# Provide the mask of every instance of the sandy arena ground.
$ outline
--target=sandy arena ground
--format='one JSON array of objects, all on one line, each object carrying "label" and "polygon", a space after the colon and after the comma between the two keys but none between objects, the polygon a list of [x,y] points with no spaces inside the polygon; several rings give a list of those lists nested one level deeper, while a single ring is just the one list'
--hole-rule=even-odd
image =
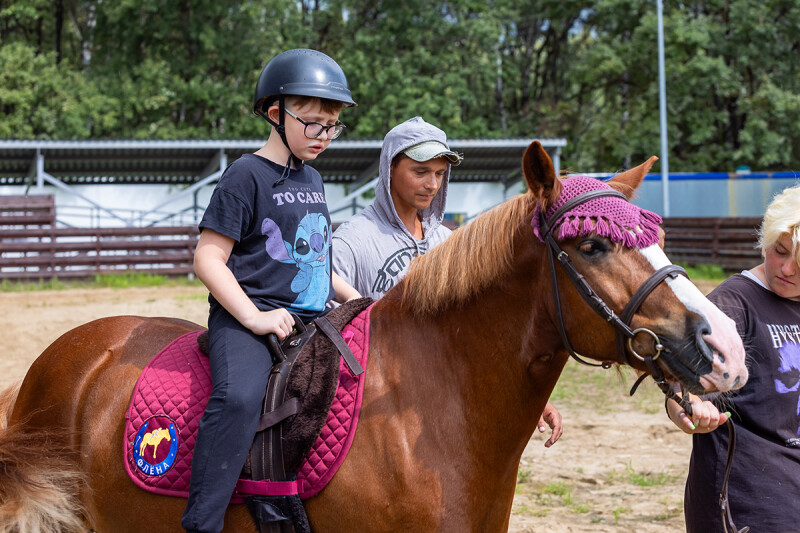
[{"label": "sandy arena ground", "polygon": [[[564,437],[549,450],[542,445],[547,435],[534,435],[522,458],[517,492],[509,532],[643,532],[684,531],[682,511],[683,489],[691,446],[690,438],[677,430],[665,417],[660,399],[652,395],[645,402],[628,399],[625,388],[631,384],[619,383],[617,392],[604,400],[607,404],[590,410],[568,397],[556,403],[564,418]],[[4,388],[23,376],[31,363],[53,340],[73,327],[101,317],[129,314],[179,317],[205,325],[207,315],[206,292],[202,287],[157,287],[153,288],[71,290],[0,293],[0,322],[4,326],[0,346],[0,388]],[[594,369],[580,369],[575,372],[601,372]],[[601,379],[619,380],[611,374]]]}]

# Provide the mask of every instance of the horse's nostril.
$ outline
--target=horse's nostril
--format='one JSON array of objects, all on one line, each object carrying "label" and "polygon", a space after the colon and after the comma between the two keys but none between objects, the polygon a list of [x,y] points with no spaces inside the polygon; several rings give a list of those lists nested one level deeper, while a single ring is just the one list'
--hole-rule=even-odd
[{"label": "horse's nostril", "polygon": [[698,334],[695,343],[698,350],[702,355],[705,360],[709,363],[713,364],[714,354],[721,355],[714,349],[706,343],[701,334]]},{"label": "horse's nostril", "polygon": [[704,359],[713,364],[714,357],[715,353],[720,359],[723,364],[724,362],[724,357],[715,349],[707,343],[704,337],[711,334],[711,328],[707,321],[700,317],[696,317],[695,321],[689,322],[689,326],[695,331],[695,344]]},{"label": "horse's nostril", "polygon": [[740,382],[741,378],[741,376],[737,376],[737,377],[734,382],[733,385],[734,388],[738,386]]}]

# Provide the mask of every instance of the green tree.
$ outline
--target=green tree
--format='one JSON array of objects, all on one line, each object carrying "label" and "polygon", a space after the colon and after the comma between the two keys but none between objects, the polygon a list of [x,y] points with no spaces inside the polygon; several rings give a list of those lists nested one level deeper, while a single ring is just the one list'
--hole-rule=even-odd
[{"label": "green tree", "polygon": [[2,114],[0,121],[0,138],[24,139],[29,138],[76,139],[88,138],[96,128],[114,127],[115,113],[107,111],[115,106],[112,99],[102,93],[78,72],[56,63],[55,52],[37,54],[31,46],[18,42],[0,47],[0,99]]},{"label": "green tree", "polygon": [[[403,2],[384,0],[117,0],[0,0],[0,56],[4,68],[0,76],[0,135],[17,138],[264,138],[269,127],[251,112],[253,88],[263,65],[282,50],[298,47],[314,48],[329,54],[343,66],[359,106],[341,113],[350,139],[379,138],[399,122],[419,114],[443,128],[450,137],[567,137],[564,161],[575,170],[611,170],[630,166],[660,151],[655,4],[650,0],[407,0]],[[671,170],[731,170],[742,163],[758,169],[786,169],[800,164],[800,86],[798,60],[800,13],[794,0],[695,0],[664,5],[669,136]]]}]

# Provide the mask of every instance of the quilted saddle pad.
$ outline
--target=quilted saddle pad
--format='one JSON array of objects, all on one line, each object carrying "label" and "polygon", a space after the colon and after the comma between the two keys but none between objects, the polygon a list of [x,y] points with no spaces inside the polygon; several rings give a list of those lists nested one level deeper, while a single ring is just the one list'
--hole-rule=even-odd
[{"label": "quilted saddle pad", "polygon": [[[181,497],[188,497],[192,455],[199,424],[211,392],[211,384],[208,358],[199,349],[196,338],[203,331],[194,331],[177,338],[156,355],[145,368],[137,381],[126,416],[124,436],[123,457],[126,471],[133,482],[142,489],[158,494]],[[361,406],[366,372],[357,377],[353,376],[340,358],[339,384],[333,402],[322,431],[297,473],[297,491],[303,499],[312,497],[324,488],[343,462],[353,440]],[[369,307],[342,329],[342,336],[363,368],[367,367],[369,339]],[[269,489],[264,490],[254,489],[260,482],[242,480],[232,496],[232,503],[240,503],[248,495],[269,493]]]}]

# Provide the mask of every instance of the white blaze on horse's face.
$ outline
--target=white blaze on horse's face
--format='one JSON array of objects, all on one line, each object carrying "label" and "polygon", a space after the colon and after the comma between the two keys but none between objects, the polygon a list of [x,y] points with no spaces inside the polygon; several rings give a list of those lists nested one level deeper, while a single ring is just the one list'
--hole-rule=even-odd
[{"label": "white blaze on horse's face", "polygon": [[[673,279],[668,278],[666,282],[679,300],[689,310],[705,318],[711,329],[711,333],[704,336],[704,340],[715,349],[711,373],[699,377],[700,383],[706,391],[718,390],[722,392],[740,388],[747,382],[748,372],[745,362],[745,353],[742,340],[738,333],[734,322],[709,301],[691,281],[681,275]],[[671,264],[661,248],[656,243],[640,251],[651,264],[655,270]]]}]

